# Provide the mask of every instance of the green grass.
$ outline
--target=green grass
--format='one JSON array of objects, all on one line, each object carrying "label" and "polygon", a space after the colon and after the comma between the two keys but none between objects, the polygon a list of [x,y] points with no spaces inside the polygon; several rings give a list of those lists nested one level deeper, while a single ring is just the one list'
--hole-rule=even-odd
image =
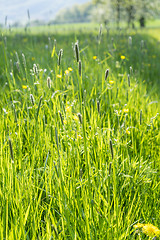
[{"label": "green grass", "polygon": [[[160,216],[159,186],[160,154],[160,126],[159,81],[160,71],[159,66],[160,48],[156,40],[146,33],[134,32],[112,32],[108,34],[103,30],[102,38],[90,30],[85,31],[81,30],[75,34],[71,31],[63,33],[56,32],[48,35],[48,31],[43,34],[20,34],[9,33],[1,35],[0,44],[1,56],[0,81],[1,85],[0,98],[0,150],[0,239],[109,239],[150,239],[144,234],[137,235],[132,226],[138,222],[143,223],[151,223],[160,228],[159,222]],[[75,58],[74,45],[77,40],[79,41],[80,57],[82,64],[82,74],[79,76],[79,66]],[[58,66],[58,52],[63,48],[63,54],[60,66]],[[51,77],[51,89],[47,85],[47,77]],[[132,38],[132,45],[128,46],[128,38],[131,34]],[[109,68],[109,77],[105,80],[105,70]],[[70,66],[74,70],[65,75],[65,72]],[[92,56],[98,56],[95,61]],[[120,59],[123,54],[125,59]]]},{"label": "green grass", "polygon": [[[99,29],[99,23],[93,22],[90,22],[86,23],[82,23],[62,24],[58,24],[39,26],[35,26],[24,28],[26,27],[11,27],[10,30],[8,28],[4,28],[2,32],[6,34],[10,31],[15,34],[15,33],[19,33],[22,34],[22,33],[26,34],[26,32],[27,32],[33,35],[40,34],[61,34],[59,33],[63,34],[65,33],[67,35],[74,32],[74,34],[87,32],[91,32],[98,33]],[[138,21],[135,21],[135,30],[145,31],[150,29],[150,31],[154,30],[157,31],[157,36],[158,34],[158,33],[157,29],[159,29],[160,23],[160,19],[149,19],[147,20],[146,21],[146,28],[142,29],[140,29],[140,26]],[[110,22],[109,24],[108,22],[107,28],[114,29],[118,28],[115,22]],[[128,27],[127,23],[125,21],[121,21],[120,24],[121,29],[128,28]],[[105,26],[102,27],[105,28]]]},{"label": "green grass", "polygon": [[14,27],[9,30],[8,28],[4,28],[3,31],[6,33],[10,31],[10,32],[14,33],[18,33],[22,34],[22,33],[26,34],[26,32],[32,34],[32,35],[41,34],[61,34],[59,33],[64,34],[64,32],[67,36],[70,33],[76,33],[85,32],[89,31],[90,32],[94,30],[97,32],[99,29],[99,24],[94,22],[91,22],[87,23],[81,23],[63,24],[58,24],[39,26],[31,26],[33,27],[28,26],[27,28],[23,27]]}]

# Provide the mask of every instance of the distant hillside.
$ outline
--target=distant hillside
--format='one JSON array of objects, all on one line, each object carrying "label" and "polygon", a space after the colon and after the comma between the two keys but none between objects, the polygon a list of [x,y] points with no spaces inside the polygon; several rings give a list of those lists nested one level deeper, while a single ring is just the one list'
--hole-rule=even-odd
[{"label": "distant hillside", "polygon": [[90,22],[92,17],[91,17],[94,6],[92,2],[88,2],[88,3],[72,5],[74,6],[70,8],[66,8],[59,11],[54,20],[51,21],[50,24],[55,24],[72,23],[89,22]]},{"label": "distant hillside", "polygon": [[46,22],[53,20],[57,13],[61,10],[67,7],[67,8],[71,7],[75,4],[81,4],[88,2],[88,0],[57,0],[28,0],[24,1],[20,0],[1,0],[1,4],[0,8],[1,12],[0,17],[0,23],[5,23],[5,19],[7,15],[7,22],[8,24],[12,24],[15,22],[27,23],[28,19],[27,11],[29,8],[30,15],[30,19],[31,21],[38,20],[42,20]]}]

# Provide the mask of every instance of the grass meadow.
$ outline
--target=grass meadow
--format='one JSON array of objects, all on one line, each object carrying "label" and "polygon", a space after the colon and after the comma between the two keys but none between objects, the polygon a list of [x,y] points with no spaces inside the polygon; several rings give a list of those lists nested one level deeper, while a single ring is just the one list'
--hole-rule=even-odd
[{"label": "grass meadow", "polygon": [[106,30],[104,26],[100,31],[95,28],[80,29],[76,31],[63,29],[59,31],[55,30],[34,32],[32,28],[27,32],[22,31],[12,32],[1,30],[0,41],[0,203],[0,239],[11,240],[38,240],[65,239],[70,240],[101,239],[129,240],[158,239],[160,232],[152,227],[147,232],[141,227],[135,229],[134,224],[152,224],[160,229],[160,102],[160,69],[159,62],[160,56],[159,29],[124,31]]}]

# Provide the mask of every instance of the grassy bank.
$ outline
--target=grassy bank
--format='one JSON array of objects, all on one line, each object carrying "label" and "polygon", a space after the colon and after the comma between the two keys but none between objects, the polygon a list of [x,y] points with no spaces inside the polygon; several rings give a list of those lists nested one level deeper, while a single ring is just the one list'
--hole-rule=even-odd
[{"label": "grassy bank", "polygon": [[[159,186],[160,154],[159,147],[160,139],[159,126],[160,128],[159,79],[160,73],[158,61],[160,54],[160,49],[156,39],[145,33],[143,35],[138,32],[107,32],[103,30],[103,35],[88,30],[75,33],[70,32],[60,33],[31,34],[9,34],[1,36],[0,43],[1,61],[0,78],[1,85],[0,98],[0,144],[1,148],[0,177],[1,181],[0,196],[1,201],[0,216],[0,239],[140,239],[149,239],[146,233],[136,231],[133,226],[137,223],[150,223],[159,227],[160,190]],[[75,55],[75,44],[78,39],[79,57]]]}]

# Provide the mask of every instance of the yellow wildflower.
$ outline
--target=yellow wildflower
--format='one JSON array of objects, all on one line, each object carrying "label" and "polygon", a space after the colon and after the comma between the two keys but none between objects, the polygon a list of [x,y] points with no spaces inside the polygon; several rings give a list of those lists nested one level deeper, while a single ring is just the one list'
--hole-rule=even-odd
[{"label": "yellow wildflower", "polygon": [[63,75],[57,74],[57,78],[59,78],[59,79],[63,77],[61,76]]},{"label": "yellow wildflower", "polygon": [[64,124],[67,124],[67,120],[65,118],[63,121]]},{"label": "yellow wildflower", "polygon": [[109,84],[114,84],[114,81],[113,80],[109,80]]},{"label": "yellow wildflower", "polygon": [[70,67],[68,67],[69,72],[70,71],[72,71],[74,70]]},{"label": "yellow wildflower", "polygon": [[35,57],[30,58],[32,59],[33,62],[35,59]]},{"label": "yellow wildflower", "polygon": [[69,70],[65,70],[65,75],[68,75],[69,74]]},{"label": "yellow wildflower", "polygon": [[97,58],[97,56],[93,56],[93,60],[96,60]]},{"label": "yellow wildflower", "polygon": [[126,134],[130,135],[130,132],[127,128],[126,130]]},{"label": "yellow wildflower", "polygon": [[133,226],[133,227],[137,229],[137,228],[141,228],[145,225],[144,224],[138,223],[137,224]]},{"label": "yellow wildflower", "polygon": [[155,226],[151,224],[144,224],[144,226],[142,228],[142,232],[149,236],[149,237],[160,236],[160,230]]},{"label": "yellow wildflower", "polygon": [[121,59],[124,60],[125,58],[125,56],[123,55],[121,55]]},{"label": "yellow wildflower", "polygon": [[84,138],[80,135],[78,135],[78,139],[80,139],[80,140]]},{"label": "yellow wildflower", "polygon": [[67,113],[71,113],[72,109],[71,106],[67,106],[65,109]]},{"label": "yellow wildflower", "polygon": [[129,109],[124,108],[123,111],[124,113],[128,113],[129,111]]},{"label": "yellow wildflower", "polygon": [[73,120],[78,121],[79,121],[79,119],[77,115],[74,115],[73,118]]},{"label": "yellow wildflower", "polygon": [[27,89],[27,86],[26,85],[22,85],[23,90],[24,89]]}]

